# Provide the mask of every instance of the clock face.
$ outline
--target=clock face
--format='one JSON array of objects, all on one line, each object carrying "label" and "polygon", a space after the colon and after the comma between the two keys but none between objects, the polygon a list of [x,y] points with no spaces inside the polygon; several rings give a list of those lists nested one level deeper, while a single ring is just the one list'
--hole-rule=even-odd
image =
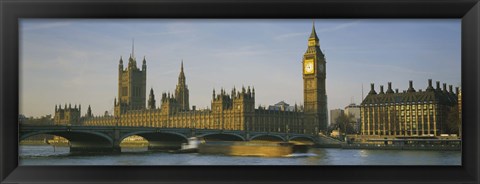
[{"label": "clock face", "polygon": [[314,73],[314,64],[313,59],[307,59],[309,60],[305,60],[304,65],[304,70],[305,74],[310,74]]}]

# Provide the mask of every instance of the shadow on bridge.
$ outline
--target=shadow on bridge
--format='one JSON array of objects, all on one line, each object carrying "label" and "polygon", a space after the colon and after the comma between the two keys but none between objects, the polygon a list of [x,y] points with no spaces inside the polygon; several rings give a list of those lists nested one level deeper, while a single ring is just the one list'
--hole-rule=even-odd
[{"label": "shadow on bridge", "polygon": [[120,147],[114,144],[114,140],[110,137],[104,134],[94,132],[82,131],[74,131],[74,132],[66,130],[45,130],[43,131],[39,131],[21,135],[20,140],[21,141],[29,137],[43,134],[59,136],[64,138],[68,140],[70,144],[70,152],[105,152],[120,151]]},{"label": "shadow on bridge", "polygon": [[128,137],[135,135],[142,137],[146,140],[148,141],[148,150],[175,150],[180,149],[182,143],[186,143],[188,138],[184,135],[179,133],[171,132],[165,133],[167,132],[152,132],[147,131],[143,132],[137,132],[129,133],[124,135],[119,139],[121,143],[124,140]]},{"label": "shadow on bridge", "polygon": [[284,137],[277,135],[255,135],[250,138],[250,141],[265,141],[280,142],[284,142],[286,141]]},{"label": "shadow on bridge", "polygon": [[208,142],[209,141],[245,141],[245,139],[241,136],[236,134],[230,133],[208,133],[210,134],[205,134],[197,136],[203,138],[204,140]]},{"label": "shadow on bridge", "polygon": [[84,152],[121,152],[121,143],[128,137],[135,135],[142,137],[146,140],[142,143],[148,144],[148,150],[175,150],[181,148],[182,143],[186,143],[189,137],[201,137],[207,141],[269,141],[282,142],[291,141],[315,143],[321,142],[317,138],[311,135],[297,134],[289,134],[278,132],[254,132],[234,130],[193,129],[185,128],[167,128],[145,127],[129,127],[107,126],[54,126],[50,125],[44,126],[34,126],[24,125],[20,127],[20,141],[32,136],[43,134],[54,135],[66,138],[70,143],[70,151],[73,152],[79,151]]}]

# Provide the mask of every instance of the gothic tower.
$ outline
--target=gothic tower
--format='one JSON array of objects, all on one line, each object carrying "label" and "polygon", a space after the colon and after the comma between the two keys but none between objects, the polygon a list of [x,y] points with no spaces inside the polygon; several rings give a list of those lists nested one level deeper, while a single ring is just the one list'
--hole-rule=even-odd
[{"label": "gothic tower", "polygon": [[132,43],[132,52],[128,60],[128,64],[127,68],[123,69],[123,61],[120,57],[118,72],[118,100],[119,101],[115,100],[115,116],[122,114],[128,110],[141,110],[146,108],[146,61],[144,56],[142,67],[141,69],[137,68],[137,64],[136,59],[134,53],[134,47]]},{"label": "gothic tower", "polygon": [[155,109],[156,107],[155,103],[156,103],[155,97],[154,95],[153,88],[151,88],[149,96],[148,105],[148,109]]},{"label": "gothic tower", "polygon": [[175,90],[175,97],[177,101],[180,105],[180,110],[184,111],[188,111],[189,109],[189,92],[187,84],[186,86],[186,81],[183,66],[183,61],[182,59],[181,66],[181,70],[178,79],[178,83]]},{"label": "gothic tower", "polygon": [[325,57],[319,46],[319,40],[316,33],[314,24],[313,26],[311,34],[308,40],[308,47],[303,57],[303,62],[302,60],[303,68],[304,92],[304,112],[305,116],[304,120],[306,127],[306,133],[316,134],[327,130],[327,108],[326,81],[326,64]]}]

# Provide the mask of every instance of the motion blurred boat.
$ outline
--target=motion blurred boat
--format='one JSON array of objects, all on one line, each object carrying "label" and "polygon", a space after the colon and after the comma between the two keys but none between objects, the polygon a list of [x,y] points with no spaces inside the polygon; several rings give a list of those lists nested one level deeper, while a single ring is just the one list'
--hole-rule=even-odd
[{"label": "motion blurred boat", "polygon": [[188,138],[188,143],[182,143],[181,148],[181,149],[174,152],[178,153],[197,153],[199,149],[199,145],[204,143],[206,142],[202,139],[196,137],[192,137]]},{"label": "motion blurred boat", "polygon": [[289,157],[293,154],[303,154],[308,153],[308,150],[311,145],[309,144],[305,144],[289,142],[272,142],[266,141],[258,142],[250,141],[252,142],[234,141],[217,141],[213,142],[206,142],[198,145],[198,152],[201,154],[220,154],[234,156],[248,156],[271,157]]}]

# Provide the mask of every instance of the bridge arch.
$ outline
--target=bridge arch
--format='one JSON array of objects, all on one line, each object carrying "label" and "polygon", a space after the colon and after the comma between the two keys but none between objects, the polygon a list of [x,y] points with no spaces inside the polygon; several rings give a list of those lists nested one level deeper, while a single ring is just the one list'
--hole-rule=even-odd
[{"label": "bridge arch", "polygon": [[19,137],[21,141],[22,140],[35,135],[44,134],[59,136],[64,138],[68,140],[70,144],[70,151],[73,152],[79,151],[92,152],[107,152],[116,151],[116,144],[115,146],[113,138],[101,132],[90,131],[74,130],[71,131],[67,130],[39,130],[41,131],[36,131],[23,134]]},{"label": "bridge arch", "polygon": [[304,142],[308,142],[315,143],[316,142],[314,138],[307,136],[293,136],[289,138],[289,141],[295,141]]},{"label": "bridge arch", "polygon": [[233,133],[227,133],[223,132],[225,133],[208,133],[197,136],[204,138],[206,141],[210,140],[219,141],[245,141],[245,139],[243,136]]},{"label": "bridge arch", "polygon": [[257,140],[274,141],[287,141],[283,137],[279,135],[269,134],[257,134],[259,135],[255,135],[250,137],[250,141]]},{"label": "bridge arch", "polygon": [[134,131],[136,132],[132,132],[122,135],[119,140],[120,144],[124,139],[133,135],[141,136],[142,137],[148,141],[148,149],[151,150],[173,150],[180,149],[182,143],[186,143],[188,139],[187,136],[181,133],[168,131]]},{"label": "bridge arch", "polygon": [[89,136],[94,135],[96,139],[97,138],[102,138],[102,139],[107,141],[112,144],[114,142],[112,138],[105,134],[99,132],[87,131],[76,131],[54,130],[40,130],[42,131],[37,131],[24,134],[23,133],[20,137],[20,141],[32,136],[41,134],[45,134],[59,136],[63,137],[70,141],[77,141],[77,136],[81,134],[83,134],[86,136],[91,135]]},{"label": "bridge arch", "polygon": [[188,140],[188,137],[185,135],[181,133],[176,132],[164,131],[135,131],[137,132],[132,132],[125,134],[120,137],[119,142],[123,141],[124,139],[133,135],[137,135],[142,137],[148,140],[149,140],[148,137],[153,137],[150,135],[155,134],[169,134],[174,135],[180,137],[186,141]]}]

